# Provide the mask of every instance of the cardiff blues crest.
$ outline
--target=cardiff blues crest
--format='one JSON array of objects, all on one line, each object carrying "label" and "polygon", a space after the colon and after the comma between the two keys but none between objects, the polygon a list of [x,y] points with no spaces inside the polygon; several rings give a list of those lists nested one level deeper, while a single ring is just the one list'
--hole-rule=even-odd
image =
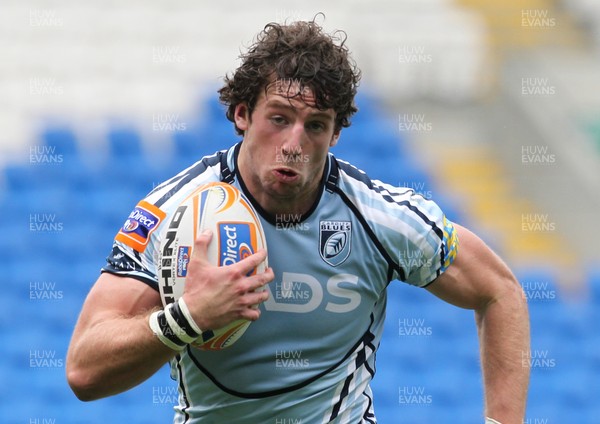
[{"label": "cardiff blues crest", "polygon": [[320,221],[320,233],[319,237],[320,245],[319,251],[322,258],[325,262],[333,266],[337,266],[344,262],[349,256],[351,248],[351,221]]}]

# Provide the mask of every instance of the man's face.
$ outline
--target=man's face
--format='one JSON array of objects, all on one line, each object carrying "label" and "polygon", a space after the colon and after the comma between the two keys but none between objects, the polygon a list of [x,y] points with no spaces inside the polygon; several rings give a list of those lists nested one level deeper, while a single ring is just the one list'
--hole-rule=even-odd
[{"label": "man's face", "polygon": [[306,212],[315,200],[329,148],[335,145],[339,136],[339,131],[335,131],[335,113],[332,109],[322,110],[316,109],[312,91],[306,87],[297,97],[289,98],[299,92],[299,85],[290,80],[277,80],[269,86],[266,92],[261,91],[251,116],[246,104],[237,105],[235,119],[237,127],[244,131],[244,138],[238,159],[238,164],[244,180],[251,193],[264,209],[272,213],[294,212],[299,213]]}]

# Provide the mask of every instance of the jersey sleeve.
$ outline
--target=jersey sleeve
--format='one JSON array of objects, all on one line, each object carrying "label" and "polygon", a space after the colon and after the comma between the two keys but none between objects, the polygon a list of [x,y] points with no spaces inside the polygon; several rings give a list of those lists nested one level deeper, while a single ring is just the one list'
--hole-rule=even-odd
[{"label": "jersey sleeve", "polygon": [[159,208],[143,199],[138,203],[130,214],[117,234],[113,243],[112,250],[107,258],[107,264],[102,268],[101,272],[108,272],[113,274],[137,279],[147,284],[158,291],[158,285],[156,261],[158,257],[157,250],[159,243],[157,230],[165,219],[166,213]]},{"label": "jersey sleeve", "polygon": [[424,287],[431,283],[449,267],[456,257],[458,246],[458,238],[453,223],[445,217],[441,209],[434,201],[427,199],[410,188],[391,185],[378,180],[371,179],[363,172],[343,161],[338,161],[340,172],[339,185],[342,196],[347,196],[356,214],[365,224],[368,232],[375,244],[375,248],[381,253],[389,267],[388,280],[399,280],[418,287]]},{"label": "jersey sleeve", "polygon": [[[411,191],[410,196],[406,199],[403,219],[406,224],[400,236],[400,242],[395,252],[397,261],[400,267],[404,271],[403,282],[420,287],[425,287],[445,271],[453,262],[456,256],[458,248],[458,237],[453,224],[444,214],[437,204]],[[401,276],[395,275],[396,279]]]},{"label": "jersey sleeve", "polygon": [[[204,157],[175,176],[154,188],[147,196],[136,205],[125,221],[115,237],[111,252],[107,258],[107,264],[100,271],[137,279],[149,285],[159,291],[157,264],[160,259],[161,228],[165,226],[169,216],[173,214],[177,204],[191,192],[203,184],[220,180],[221,174],[221,163],[225,152],[218,152],[213,155]],[[233,155],[233,146],[227,154]]]},{"label": "jersey sleeve", "polygon": [[158,282],[156,274],[156,265],[152,262],[148,262],[141,254],[130,247],[118,241],[114,241],[111,252],[106,259],[107,263],[101,270],[101,272],[106,272],[117,275],[127,277],[134,278],[143,282],[158,291]]}]

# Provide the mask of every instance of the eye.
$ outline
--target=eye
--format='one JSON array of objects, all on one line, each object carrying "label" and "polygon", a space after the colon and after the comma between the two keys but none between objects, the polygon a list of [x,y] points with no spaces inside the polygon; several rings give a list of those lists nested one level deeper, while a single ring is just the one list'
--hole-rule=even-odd
[{"label": "eye", "polygon": [[287,121],[283,116],[277,115],[276,116],[272,116],[270,119],[271,122],[276,125],[284,125],[288,122]]},{"label": "eye", "polygon": [[326,130],[326,124],[320,121],[312,121],[308,123],[307,124],[307,129],[314,132],[321,132]]}]

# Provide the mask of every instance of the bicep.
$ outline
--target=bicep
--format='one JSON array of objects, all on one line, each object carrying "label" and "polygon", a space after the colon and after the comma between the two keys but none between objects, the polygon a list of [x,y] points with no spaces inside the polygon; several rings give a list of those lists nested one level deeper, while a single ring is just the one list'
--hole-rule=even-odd
[{"label": "bicep", "polygon": [[134,278],[118,276],[104,271],[100,276],[90,291],[84,303],[75,329],[76,333],[105,320],[118,317],[132,317],[161,306],[159,293],[148,285]]},{"label": "bicep", "polygon": [[464,227],[455,224],[459,242],[458,252],[454,261],[433,283],[427,286],[427,290],[443,300],[460,307],[470,309],[481,309],[490,302],[499,298],[505,290],[512,290],[518,283],[506,264],[477,236]]}]

